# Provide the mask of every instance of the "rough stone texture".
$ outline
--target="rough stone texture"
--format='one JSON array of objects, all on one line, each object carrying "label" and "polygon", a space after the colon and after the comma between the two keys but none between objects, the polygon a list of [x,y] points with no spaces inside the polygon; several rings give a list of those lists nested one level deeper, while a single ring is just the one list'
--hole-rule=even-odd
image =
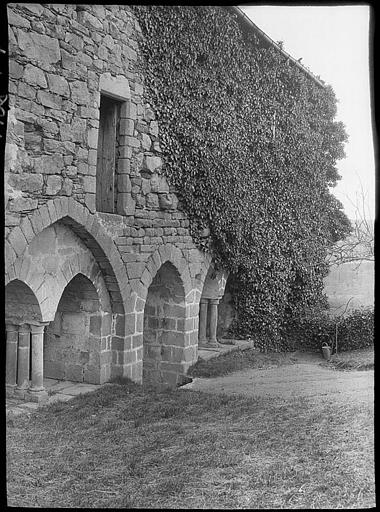
[{"label": "rough stone texture", "polygon": [[[19,322],[37,319],[50,323],[46,328],[45,353],[45,371],[57,378],[71,378],[88,382],[104,382],[116,376],[126,376],[138,382],[142,382],[143,374],[174,385],[197,356],[199,302],[211,259],[196,248],[189,232],[189,221],[185,213],[178,209],[178,200],[162,173],[164,164],[159,143],[159,125],[151,106],[144,103],[144,79],[138,66],[140,30],[129,6],[87,5],[84,10],[74,5],[32,4],[9,4],[9,103],[5,173],[6,241],[6,283],[22,282],[33,299],[34,318],[19,318]],[[100,93],[109,94],[120,103],[120,131],[118,138],[118,157],[115,163],[115,213],[96,212],[96,196]],[[83,281],[73,281],[78,274],[83,274],[93,286],[100,305],[96,312],[89,311],[90,304],[83,298],[77,299],[83,291]],[[160,290],[169,294],[174,275],[174,285],[182,291],[180,304],[164,299],[161,305],[164,309],[149,314],[149,304],[160,298]],[[76,283],[76,312],[63,312],[59,301],[70,287],[70,283]],[[21,311],[22,293],[13,296],[6,317]],[[167,324],[168,328],[154,327],[156,319]],[[224,288],[218,280],[218,296],[222,296]],[[147,340],[153,336],[157,346]]]}]

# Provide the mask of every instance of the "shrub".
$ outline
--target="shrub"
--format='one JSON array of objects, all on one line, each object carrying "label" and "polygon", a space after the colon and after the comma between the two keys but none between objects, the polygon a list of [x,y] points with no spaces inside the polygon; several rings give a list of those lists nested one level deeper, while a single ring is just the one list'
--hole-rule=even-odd
[{"label": "shrub", "polygon": [[338,325],[338,352],[357,349],[367,347],[374,344],[374,311],[369,309],[368,310],[358,309],[353,311],[346,317],[341,320]]},{"label": "shrub", "polygon": [[362,348],[373,345],[374,341],[374,311],[370,309],[358,309],[351,311],[346,317],[331,317],[325,311],[313,316],[304,317],[297,325],[293,325],[283,336],[286,341],[289,348],[297,349],[320,350],[322,343],[326,342],[330,345],[335,353],[336,332],[338,343],[338,352],[352,350]]}]

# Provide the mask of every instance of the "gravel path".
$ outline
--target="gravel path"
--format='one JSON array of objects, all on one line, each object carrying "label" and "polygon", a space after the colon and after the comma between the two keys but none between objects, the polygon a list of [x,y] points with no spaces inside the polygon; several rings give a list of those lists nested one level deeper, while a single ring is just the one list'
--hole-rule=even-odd
[{"label": "gravel path", "polygon": [[341,371],[328,368],[320,364],[320,358],[307,358],[303,361],[298,358],[294,364],[264,369],[252,369],[240,371],[223,377],[211,378],[194,378],[193,382],[183,387],[182,389],[190,389],[213,393],[242,394],[250,396],[270,396],[286,398],[299,397],[307,397],[312,399],[352,400],[370,403],[374,400],[374,370],[360,371]]}]

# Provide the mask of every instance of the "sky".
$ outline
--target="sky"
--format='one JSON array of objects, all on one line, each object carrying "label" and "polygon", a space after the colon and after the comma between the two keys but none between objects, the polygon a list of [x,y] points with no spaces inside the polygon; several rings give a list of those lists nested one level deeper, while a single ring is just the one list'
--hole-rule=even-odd
[{"label": "sky", "polygon": [[296,59],[302,58],[302,64],[326,83],[332,86],[338,99],[336,120],[343,122],[349,137],[345,147],[346,158],[337,161],[337,168],[342,178],[332,191],[342,203],[349,218],[355,219],[359,205],[359,211],[368,219],[375,219],[375,166],[371,112],[370,89],[369,45],[373,43],[369,39],[369,29],[370,7],[365,5],[321,6],[273,6],[239,6],[249,18],[275,42],[282,41],[284,50]]}]

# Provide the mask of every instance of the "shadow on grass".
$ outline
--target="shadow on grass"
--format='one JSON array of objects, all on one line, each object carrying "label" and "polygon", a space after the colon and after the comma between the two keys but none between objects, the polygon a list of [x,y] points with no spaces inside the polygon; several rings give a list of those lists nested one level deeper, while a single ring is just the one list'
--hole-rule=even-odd
[{"label": "shadow on grass", "polygon": [[293,364],[291,357],[291,353],[282,353],[278,352],[266,353],[262,353],[255,349],[250,348],[245,350],[240,349],[224,354],[222,354],[214,358],[207,360],[201,358],[192,366],[188,369],[188,375],[192,377],[200,377],[209,378],[223,376],[241,370],[252,368],[256,368],[261,369],[276,366],[281,366],[285,364]]}]

